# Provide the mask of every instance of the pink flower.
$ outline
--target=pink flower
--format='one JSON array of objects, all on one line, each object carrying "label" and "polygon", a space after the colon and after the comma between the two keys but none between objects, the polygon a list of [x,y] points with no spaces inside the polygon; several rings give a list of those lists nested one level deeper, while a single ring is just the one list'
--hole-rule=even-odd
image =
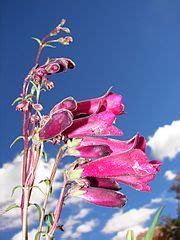
[{"label": "pink flower", "polygon": [[[144,152],[139,149],[133,149],[129,151],[108,156],[94,160],[80,166],[78,168],[83,170],[81,176],[83,178],[89,177],[108,178],[121,182],[125,183],[134,188],[141,191],[149,191],[151,188],[146,187],[148,182],[152,180],[157,172],[159,171],[159,167],[162,163],[158,161],[150,161]],[[137,187],[140,183],[143,187]]]},{"label": "pink flower", "polygon": [[75,196],[80,197],[91,203],[102,206],[111,207],[116,207],[120,208],[124,206],[126,204],[127,200],[126,196],[123,194],[119,192],[113,190],[101,188],[87,187],[77,187],[77,188],[70,192],[70,194]]},{"label": "pink flower", "polygon": [[146,142],[143,136],[136,134],[133,138],[127,141],[122,141],[115,139],[109,138],[103,137],[105,138],[95,137],[83,137],[78,146],[74,148],[73,149],[73,150],[77,150],[80,148],[91,146],[108,146],[112,154],[122,153],[130,150],[135,148],[140,149],[145,152],[146,146]]},{"label": "pink flower", "polygon": [[121,130],[113,125],[114,122],[116,118],[116,115],[113,113],[108,111],[104,111],[97,114],[94,114],[90,116],[77,119],[74,120],[73,123],[63,134],[69,138],[75,138],[87,136],[104,136],[113,135],[120,136],[123,134]]},{"label": "pink flower", "polygon": [[104,188],[114,190],[119,190],[122,188],[120,188],[118,183],[115,181],[111,179],[107,178],[101,178],[91,177],[87,177],[86,179],[85,177],[85,181],[87,185],[88,186],[93,187]]},{"label": "pink flower", "polygon": [[81,101],[77,103],[77,108],[73,111],[73,115],[76,117],[83,115],[89,115],[97,113],[104,111],[108,111],[114,113],[116,116],[124,113],[124,106],[122,102],[122,96],[118,94],[116,94],[110,91],[108,91],[105,95],[101,97],[88,100]]},{"label": "pink flower", "polygon": [[75,109],[77,108],[77,103],[74,99],[73,97],[69,97],[63,100],[59,103],[54,106],[50,112],[50,114],[52,114],[58,110],[62,109],[66,109],[71,111],[71,112]]}]

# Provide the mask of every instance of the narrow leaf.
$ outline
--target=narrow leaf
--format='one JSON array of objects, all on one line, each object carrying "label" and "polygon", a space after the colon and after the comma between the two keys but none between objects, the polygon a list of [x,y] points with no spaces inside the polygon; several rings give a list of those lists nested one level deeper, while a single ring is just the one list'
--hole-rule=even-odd
[{"label": "narrow leaf", "polygon": [[135,238],[133,230],[129,230],[127,233],[126,238],[126,240],[135,240]]},{"label": "narrow leaf", "polygon": [[10,148],[11,148],[18,140],[23,139],[25,138],[23,136],[19,136],[11,143]]},{"label": "narrow leaf", "polygon": [[34,203],[30,203],[29,206],[35,206],[38,212],[39,220],[41,219],[42,212],[40,206],[38,204]]},{"label": "narrow leaf", "polygon": [[152,239],[156,225],[157,225],[158,219],[163,209],[163,207],[160,207],[158,211],[157,211],[155,215],[152,223],[146,235],[145,240],[152,240]]},{"label": "narrow leaf", "polygon": [[31,81],[29,82],[33,85],[33,89],[34,88],[37,93],[38,91],[38,89],[36,85],[33,81]]},{"label": "narrow leaf", "polygon": [[34,240],[38,240],[38,239],[42,232],[40,232],[38,231],[35,236]]},{"label": "narrow leaf", "polygon": [[34,186],[31,188],[37,188],[44,196],[45,194],[41,189],[39,186]]},{"label": "narrow leaf", "polygon": [[13,106],[15,103],[22,100],[22,97],[17,97],[12,103],[11,105]]},{"label": "narrow leaf", "polygon": [[42,43],[41,40],[37,38],[33,37],[31,38],[38,42],[38,43],[41,47]]},{"label": "narrow leaf", "polygon": [[15,208],[20,208],[20,206],[15,203],[14,203],[10,205],[4,210],[5,211],[1,214],[4,214],[11,210]]},{"label": "narrow leaf", "polygon": [[48,162],[48,159],[47,154],[44,150],[42,153],[43,159],[44,157],[45,162]]},{"label": "narrow leaf", "polygon": [[19,187],[20,189],[24,188],[20,185],[15,186],[12,190],[11,197],[12,197],[14,193]]}]

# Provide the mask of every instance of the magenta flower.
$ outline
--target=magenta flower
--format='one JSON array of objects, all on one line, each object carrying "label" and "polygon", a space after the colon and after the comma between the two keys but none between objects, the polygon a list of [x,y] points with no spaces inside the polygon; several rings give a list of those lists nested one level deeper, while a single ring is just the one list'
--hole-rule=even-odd
[{"label": "magenta flower", "polygon": [[116,118],[116,116],[114,113],[106,111],[95,114],[94,114],[90,116],[77,119],[74,120],[72,126],[67,129],[63,134],[69,138],[75,138],[87,136],[104,136],[113,135],[120,136],[123,134],[121,130],[113,125],[114,122]]},{"label": "magenta flower", "polygon": [[[136,134],[133,138],[127,141],[122,141],[115,139],[110,138],[90,137],[83,137],[81,141],[80,140],[79,145],[71,149],[71,152],[80,151],[78,150],[84,149],[84,150],[89,147],[89,149],[93,149],[93,145],[94,147],[99,146],[104,146],[109,148],[109,154],[103,155],[105,156],[110,154],[114,154],[121,153],[128,151],[132,149],[140,149],[145,152],[146,144],[144,137],[138,134]],[[90,159],[94,158],[92,154],[91,157],[89,153],[89,157]],[[84,157],[87,158],[89,158],[88,157]],[[92,153],[93,154],[93,150]]]},{"label": "magenta flower", "polygon": [[73,111],[73,115],[76,117],[83,115],[89,115],[97,113],[104,111],[108,111],[114,113],[116,116],[124,113],[124,106],[122,102],[122,96],[118,94],[116,94],[110,91],[108,91],[105,95],[101,97],[88,100],[81,101],[77,103],[77,108]]},{"label": "magenta flower", "polygon": [[119,192],[113,190],[101,188],[87,187],[78,187],[75,189],[73,189],[73,191],[69,193],[73,196],[81,197],[90,203],[91,203],[102,206],[111,207],[116,207],[120,208],[124,206],[126,204],[127,200],[126,196],[123,194]]},{"label": "magenta flower", "polygon": [[69,110],[65,110],[59,110],[54,113],[51,115],[50,116],[43,127],[41,128],[39,132],[39,136],[40,140],[46,140],[51,139],[59,135],[73,123],[73,118],[71,113]]},{"label": "magenta flower", "polygon": [[50,112],[50,114],[52,114],[58,110],[62,109],[66,109],[71,111],[71,112],[77,108],[77,103],[74,99],[73,97],[69,97],[63,100],[59,103],[54,106]]},{"label": "magenta flower", "polygon": [[[150,161],[144,152],[139,149],[133,149],[129,151],[112,155],[97,159],[82,165],[77,168],[82,170],[81,178],[85,178],[88,177],[109,178],[116,181],[124,183],[138,190],[143,191],[148,191],[151,189],[146,187],[148,182],[152,180],[157,172],[159,171],[159,167],[162,163],[158,161]],[[140,183],[143,187],[137,187]]]}]

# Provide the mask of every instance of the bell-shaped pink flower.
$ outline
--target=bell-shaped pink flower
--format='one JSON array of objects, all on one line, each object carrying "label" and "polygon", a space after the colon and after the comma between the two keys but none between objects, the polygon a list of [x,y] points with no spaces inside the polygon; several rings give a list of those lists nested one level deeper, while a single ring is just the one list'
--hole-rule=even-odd
[{"label": "bell-shaped pink flower", "polygon": [[[81,177],[93,177],[106,178],[110,178],[116,181],[121,181],[121,178],[126,179],[121,182],[128,184],[132,187],[135,185],[133,184],[144,182],[143,179],[147,177],[151,179],[159,171],[158,167],[162,164],[158,161],[149,161],[149,160],[145,153],[139,149],[131,149],[133,150],[129,151],[119,154],[112,155],[97,159],[85,164],[82,165],[78,168],[83,170],[82,171]],[[134,181],[132,186],[131,178],[128,176],[134,176]]]},{"label": "bell-shaped pink flower", "polygon": [[78,150],[78,148],[88,146],[104,145],[109,147],[111,151],[111,155],[112,154],[122,153],[133,149],[140,149],[145,152],[146,146],[146,142],[143,136],[136,134],[133,138],[127,141],[123,141],[115,139],[109,138],[103,137],[105,138],[95,137],[84,137],[79,144],[75,149],[76,150]]},{"label": "bell-shaped pink flower", "polygon": [[119,136],[123,134],[121,130],[113,125],[114,122],[116,118],[116,115],[111,112],[105,111],[90,116],[77,119],[74,120],[72,125],[63,133],[64,135],[70,138],[75,138],[87,136],[101,136],[114,135]]},{"label": "bell-shaped pink flower", "polygon": [[119,208],[123,207],[126,203],[127,201],[127,197],[123,194],[119,192],[112,190],[100,188],[88,187],[80,187],[82,188],[77,188],[77,190],[73,190],[72,194],[70,191],[70,194],[75,196],[83,198],[85,200],[90,203],[102,206],[111,207],[115,207]]},{"label": "bell-shaped pink flower", "polygon": [[111,150],[109,146],[105,145],[91,145],[87,146],[81,146],[74,148],[70,148],[68,149],[66,154],[69,155],[83,158],[90,159],[95,159],[106,156],[111,154],[112,151]]},{"label": "bell-shaped pink flower", "polygon": [[59,135],[72,124],[73,120],[72,113],[68,110],[58,110],[50,116],[44,126],[41,128],[39,132],[39,136],[40,140],[46,140],[51,139]]},{"label": "bell-shaped pink flower", "polygon": [[104,111],[108,111],[114,113],[116,116],[120,114],[124,113],[124,106],[122,102],[122,96],[118,94],[116,94],[110,91],[109,91],[103,96],[98,98],[87,100],[81,101],[77,103],[77,107],[76,110],[73,111],[73,115],[76,117],[83,115],[90,115],[96,113],[98,113]]}]

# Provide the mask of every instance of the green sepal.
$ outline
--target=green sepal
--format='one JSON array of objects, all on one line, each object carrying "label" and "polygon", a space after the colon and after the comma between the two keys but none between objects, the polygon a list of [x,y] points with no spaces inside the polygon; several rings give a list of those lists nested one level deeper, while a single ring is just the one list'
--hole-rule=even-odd
[{"label": "green sepal", "polygon": [[68,140],[67,142],[67,146],[70,148],[74,148],[78,146],[79,146],[80,142],[81,144],[82,139],[75,138],[71,140]]},{"label": "green sepal", "polygon": [[39,220],[40,221],[42,213],[41,209],[39,205],[35,203],[29,203],[29,206],[35,206],[38,212]]},{"label": "green sepal", "polygon": [[79,180],[81,177],[83,170],[84,169],[80,169],[76,170],[73,170],[69,172],[68,171],[69,180],[72,181]]},{"label": "green sepal", "polygon": [[44,220],[46,224],[49,228],[51,228],[53,224],[53,219],[51,214],[47,214],[46,216],[45,214]]},{"label": "green sepal", "polygon": [[38,92],[38,89],[36,85],[33,81],[31,81],[29,82],[33,85],[32,90],[33,93],[35,91]]},{"label": "green sepal", "polygon": [[128,230],[126,237],[126,240],[135,240],[135,238],[134,231],[132,230]]},{"label": "green sepal", "polygon": [[67,151],[68,155],[75,156],[79,156],[80,154],[80,152],[78,150],[71,148]]},{"label": "green sepal", "polygon": [[17,102],[21,101],[22,99],[22,97],[18,97],[12,102],[11,106],[12,106]]},{"label": "green sepal", "polygon": [[15,191],[20,188],[21,189],[23,189],[22,185],[19,185],[15,186],[12,190],[11,197],[12,197]]},{"label": "green sepal", "polygon": [[76,191],[73,190],[72,193],[70,190],[70,196],[76,197],[80,197],[87,191],[80,190],[80,189]]},{"label": "green sepal", "polygon": [[42,43],[40,39],[33,37],[31,38],[33,39],[37,42],[38,42],[39,45],[42,46]]},{"label": "green sepal", "polygon": [[160,207],[158,211],[157,211],[155,215],[152,223],[146,235],[145,240],[152,240],[154,232],[156,226],[160,215],[164,207],[162,207],[164,206]]},{"label": "green sepal", "polygon": [[43,44],[43,47],[47,47],[56,48],[56,46],[49,44]]},{"label": "green sepal", "polygon": [[24,139],[24,136],[19,136],[11,143],[10,148],[19,140],[22,139]]}]

